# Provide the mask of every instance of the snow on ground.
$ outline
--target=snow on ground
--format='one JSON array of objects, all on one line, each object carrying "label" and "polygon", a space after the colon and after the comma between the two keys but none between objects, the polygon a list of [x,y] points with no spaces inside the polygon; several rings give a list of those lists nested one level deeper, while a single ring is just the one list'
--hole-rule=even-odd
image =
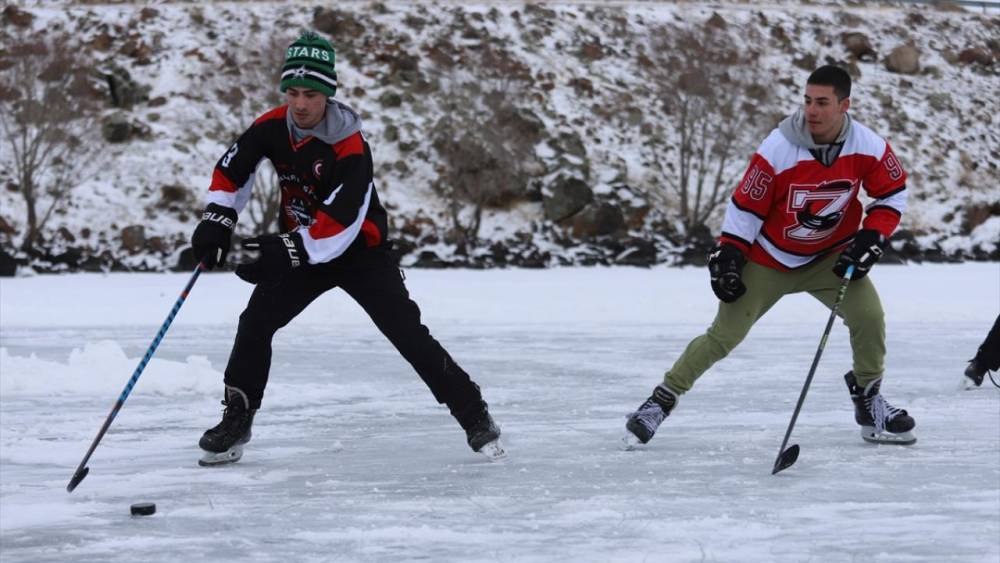
[{"label": "snow on ground", "polygon": [[[873,273],[886,307],[889,351],[885,395],[917,418],[915,447],[869,446],[860,440],[841,376],[851,365],[845,327],[836,325],[792,439],[803,448],[798,464],[775,477],[769,472],[828,314],[807,296],[788,297],[771,311],[737,350],[703,377],[644,451],[624,452],[618,448],[625,415],[640,403],[683,347],[710,322],[715,306],[703,269],[581,269],[474,271],[408,271],[408,284],[433,332],[481,385],[507,440],[510,460],[493,465],[467,451],[461,431],[358,309],[339,291],[326,295],[278,336],[270,386],[243,461],[230,467],[198,468],[198,435],[218,420],[222,370],[249,287],[230,274],[203,275],[91,462],[91,473],[72,495],[64,487],[186,280],[185,274],[41,276],[0,280],[0,558],[5,562],[234,560],[263,561],[998,561],[1000,547],[1000,392],[988,384],[973,391],[958,390],[961,371],[1000,311],[1000,264],[980,264],[883,266]],[[130,517],[128,506],[144,500],[158,504],[153,517]],[[350,321],[334,324],[328,319],[347,311]]]}]

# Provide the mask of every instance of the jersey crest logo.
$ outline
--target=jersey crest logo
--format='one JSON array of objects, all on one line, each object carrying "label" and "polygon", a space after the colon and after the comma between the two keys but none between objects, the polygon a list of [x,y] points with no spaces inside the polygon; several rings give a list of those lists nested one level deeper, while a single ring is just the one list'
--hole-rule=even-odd
[{"label": "jersey crest logo", "polygon": [[313,163],[312,167],[312,171],[313,175],[317,180],[321,178],[323,165],[323,160],[318,160]]},{"label": "jersey crest logo", "polygon": [[846,209],[855,194],[855,183],[850,180],[835,180],[817,184],[793,184],[789,186],[788,206],[787,211],[795,216],[795,223],[784,229],[785,238],[806,242],[817,242],[825,240],[841,223]]}]

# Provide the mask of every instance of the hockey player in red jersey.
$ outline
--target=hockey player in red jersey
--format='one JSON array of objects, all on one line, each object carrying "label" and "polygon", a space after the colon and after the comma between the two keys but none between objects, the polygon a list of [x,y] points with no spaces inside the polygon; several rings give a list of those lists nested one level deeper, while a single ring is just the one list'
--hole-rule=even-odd
[{"label": "hockey player in red jersey", "polygon": [[[913,445],[915,420],[904,410],[891,406],[880,393],[884,368],[885,340],[883,312],[875,286],[866,276],[882,254],[884,246],[898,224],[907,202],[906,174],[887,141],[849,116],[851,79],[845,71],[832,65],[816,69],[807,79],[803,108],[781,122],[760,145],[728,204],[720,237],[709,258],[711,287],[720,301],[717,317],[705,334],[693,339],[650,396],[627,420],[625,437],[628,447],[648,442],[682,396],[703,373],[740,343],[755,322],[786,294],[807,292],[831,308],[841,280],[850,265],[856,267],[839,312],[849,329],[854,368],[843,376],[855,408],[855,419],[866,442]],[[864,209],[858,197],[862,189],[873,200]]]},{"label": "hockey player in red jersey", "polygon": [[202,465],[237,462],[251,436],[251,425],[262,400],[270,369],[272,337],[322,293],[339,286],[364,309],[381,331],[420,375],[439,403],[445,404],[464,430],[470,447],[491,457],[501,457],[500,430],[491,417],[477,385],[432,336],[420,320],[420,311],[409,296],[387,238],[387,215],[375,189],[371,150],[361,131],[361,119],[354,110],[333,98],[337,88],[334,51],[329,42],[313,33],[304,34],[288,48],[279,86],[288,103],[263,114],[238,138],[217,163],[209,190],[207,207],[192,237],[194,257],[209,270],[225,261],[238,212],[248,203],[257,164],[266,157],[278,172],[281,189],[281,233],[244,240],[243,247],[260,253],[257,260],[237,266],[236,275],[256,286],[242,315],[225,375],[225,409],[221,423],[206,431],[198,444],[206,453]]}]

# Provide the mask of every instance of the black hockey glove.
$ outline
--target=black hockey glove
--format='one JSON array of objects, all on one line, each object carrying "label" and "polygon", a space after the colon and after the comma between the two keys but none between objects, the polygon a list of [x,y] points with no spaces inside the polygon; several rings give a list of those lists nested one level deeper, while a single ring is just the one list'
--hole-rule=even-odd
[{"label": "black hockey glove", "polygon": [[833,272],[839,277],[843,277],[848,267],[853,264],[855,269],[850,279],[854,280],[860,279],[867,275],[872,266],[877,262],[882,255],[887,240],[878,231],[870,229],[862,229],[855,236],[852,242],[842,252],[833,268]]},{"label": "black hockey glove", "polygon": [[304,264],[307,256],[300,234],[294,232],[277,235],[267,235],[244,240],[242,244],[244,249],[260,252],[260,256],[253,262],[240,264],[236,269],[235,273],[246,282],[254,284],[279,281],[284,274]]},{"label": "black hockey glove", "polygon": [[231,248],[231,238],[234,226],[237,220],[236,210],[211,202],[206,208],[192,236],[192,248],[195,259],[203,264],[206,269],[210,270],[219,265],[223,264]]},{"label": "black hockey glove", "polygon": [[719,244],[710,252],[708,265],[710,272],[712,290],[719,299],[726,303],[734,302],[746,292],[746,288],[741,279],[742,271],[745,261],[743,253],[735,246],[728,244]]}]

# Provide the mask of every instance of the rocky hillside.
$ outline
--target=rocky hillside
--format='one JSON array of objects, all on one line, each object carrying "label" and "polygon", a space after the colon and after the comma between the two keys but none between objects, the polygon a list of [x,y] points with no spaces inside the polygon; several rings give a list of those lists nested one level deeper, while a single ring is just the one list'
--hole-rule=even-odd
[{"label": "rocky hillside", "polygon": [[[24,176],[18,172],[17,120],[6,119],[0,148],[0,247],[20,263],[39,271],[128,269],[159,270],[190,267],[185,247],[200,211],[214,163],[248,122],[282,100],[276,89],[283,47],[308,28],[330,37],[338,52],[339,99],[359,109],[376,158],[377,186],[392,218],[391,230],[406,265],[471,267],[673,263],[700,260],[721,220],[722,202],[764,134],[800,103],[804,79],[814,67],[827,62],[844,66],[855,78],[852,115],[888,138],[910,174],[911,206],[893,243],[895,258],[927,260],[1000,259],[1000,105],[1000,16],[926,6],[870,7],[781,2],[764,4],[636,3],[472,3],[348,2],[316,4],[265,2],[118,4],[23,2],[3,8],[0,36],[1,103],[5,117],[13,116],[27,89],[15,75],[19,62],[60,52],[72,54],[72,65],[49,63],[31,79],[65,97],[51,112],[74,108],[62,123],[89,123],[78,135],[53,136],[69,144],[68,156],[41,161],[32,185],[38,237],[28,252],[23,249],[30,223]],[[263,166],[258,172],[258,198],[240,218],[238,235],[272,229],[274,174]]]}]

